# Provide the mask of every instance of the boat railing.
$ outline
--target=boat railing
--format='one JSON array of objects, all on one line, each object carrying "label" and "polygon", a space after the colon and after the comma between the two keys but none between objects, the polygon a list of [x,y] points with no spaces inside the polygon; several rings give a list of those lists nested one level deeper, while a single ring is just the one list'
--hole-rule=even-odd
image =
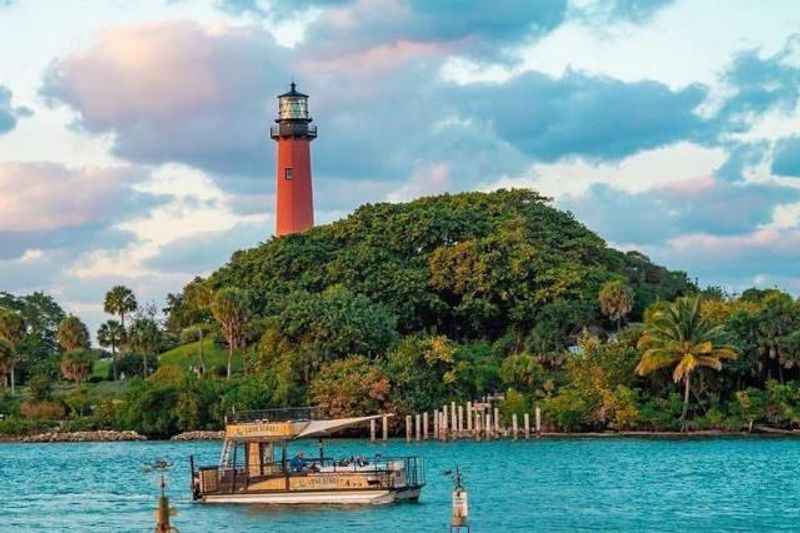
[{"label": "boat railing", "polygon": [[213,492],[229,492],[247,485],[253,477],[298,477],[311,475],[318,477],[340,476],[344,474],[352,473],[371,476],[380,488],[422,487],[425,483],[424,460],[420,457],[414,456],[392,457],[377,456],[372,458],[354,457],[345,459],[323,458],[303,458],[302,466],[279,462],[263,464],[259,467],[254,465],[247,466],[241,465],[226,468],[202,467],[198,468],[198,475],[202,471],[214,471],[212,485],[204,487],[204,492],[209,489]]},{"label": "boat railing", "polygon": [[316,407],[295,407],[291,408],[282,408],[259,410],[236,411],[230,414],[227,419],[229,423],[258,422],[279,422],[296,421],[298,422],[323,419],[321,409]]}]

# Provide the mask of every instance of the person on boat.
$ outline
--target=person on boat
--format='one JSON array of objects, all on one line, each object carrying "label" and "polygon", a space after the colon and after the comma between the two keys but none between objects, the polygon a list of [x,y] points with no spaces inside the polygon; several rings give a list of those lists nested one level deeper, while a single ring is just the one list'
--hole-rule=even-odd
[{"label": "person on boat", "polygon": [[304,454],[301,450],[290,460],[290,466],[293,472],[302,472],[304,468],[305,464],[304,458]]}]

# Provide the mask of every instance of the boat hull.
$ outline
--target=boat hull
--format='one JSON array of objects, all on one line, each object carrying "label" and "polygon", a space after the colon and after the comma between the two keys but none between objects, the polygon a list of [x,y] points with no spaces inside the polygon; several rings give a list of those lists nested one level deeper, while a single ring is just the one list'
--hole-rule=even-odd
[{"label": "boat hull", "polygon": [[316,491],[302,492],[298,491],[286,492],[249,493],[205,495],[199,500],[204,503],[266,504],[281,505],[377,505],[393,503],[397,501],[407,501],[419,499],[421,488],[409,488],[398,490],[350,491]]}]

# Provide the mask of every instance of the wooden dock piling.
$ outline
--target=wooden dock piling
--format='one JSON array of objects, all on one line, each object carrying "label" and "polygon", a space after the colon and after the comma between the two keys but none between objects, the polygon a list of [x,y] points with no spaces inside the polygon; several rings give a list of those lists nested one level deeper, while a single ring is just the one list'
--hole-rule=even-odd
[{"label": "wooden dock piling", "polygon": [[458,415],[457,418],[457,431],[459,435],[460,436],[463,431],[464,428],[463,419],[464,410],[462,405],[458,405],[457,410]]},{"label": "wooden dock piling", "polygon": [[387,442],[388,438],[388,416],[384,415],[382,419],[382,440]]},{"label": "wooden dock piling", "polygon": [[524,416],[524,426],[525,438],[529,440],[530,434],[530,418],[529,413],[525,413]]},{"label": "wooden dock piling", "polygon": [[472,402],[468,401],[466,404],[466,420],[467,426],[466,428],[468,432],[472,432],[473,426],[473,419]]},{"label": "wooden dock piling", "polygon": [[376,440],[376,421],[377,420],[374,419],[370,420],[370,441],[373,442]]},{"label": "wooden dock piling", "polygon": [[501,429],[499,412],[499,408],[495,407],[493,412],[494,418],[494,432],[499,436],[501,433]]},{"label": "wooden dock piling", "polygon": [[412,419],[411,415],[407,415],[405,420],[406,424],[406,442],[411,442],[412,432]]},{"label": "wooden dock piling", "polygon": [[429,430],[428,419],[428,413],[427,411],[423,413],[422,423],[423,431],[422,429],[423,436],[423,440],[427,440],[429,437],[429,433],[428,428]]},{"label": "wooden dock piling", "polygon": [[514,440],[517,440],[518,434],[518,421],[517,414],[513,412],[512,417],[512,435]]},{"label": "wooden dock piling", "polygon": [[433,436],[434,440],[439,439],[439,413],[438,409],[434,409],[433,414]]},{"label": "wooden dock piling", "polygon": [[535,430],[537,435],[541,433],[541,408],[537,406],[535,409]]}]

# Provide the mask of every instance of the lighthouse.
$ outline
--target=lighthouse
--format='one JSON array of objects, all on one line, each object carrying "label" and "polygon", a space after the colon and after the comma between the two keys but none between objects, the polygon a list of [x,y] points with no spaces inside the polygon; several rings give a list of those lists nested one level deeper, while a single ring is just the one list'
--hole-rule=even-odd
[{"label": "lighthouse", "polygon": [[308,109],[308,96],[297,91],[296,84],[292,82],[289,91],[278,96],[278,116],[275,120],[276,124],[270,128],[270,135],[277,143],[276,204],[276,235],[281,236],[303,232],[311,228],[314,224],[313,201],[310,153],[310,143],[317,137],[317,128],[313,124]]}]

